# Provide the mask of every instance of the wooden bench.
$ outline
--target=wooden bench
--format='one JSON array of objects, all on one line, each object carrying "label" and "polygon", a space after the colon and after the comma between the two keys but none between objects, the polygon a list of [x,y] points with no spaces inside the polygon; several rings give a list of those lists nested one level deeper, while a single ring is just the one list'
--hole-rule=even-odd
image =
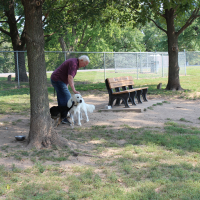
[{"label": "wooden bench", "polygon": [[107,78],[105,81],[106,86],[108,91],[109,97],[109,101],[108,105],[111,106],[112,106],[115,99],[116,99],[116,103],[115,104],[116,106],[120,105],[120,101],[123,100],[123,102],[126,108],[128,108],[130,107],[128,103],[129,101],[133,104],[131,105],[136,105],[135,98],[136,96],[138,103],[142,103],[141,96],[142,96],[144,101],[148,101],[146,96],[147,94],[148,87],[134,88],[133,86],[134,84],[132,76],[123,76],[125,77]]}]

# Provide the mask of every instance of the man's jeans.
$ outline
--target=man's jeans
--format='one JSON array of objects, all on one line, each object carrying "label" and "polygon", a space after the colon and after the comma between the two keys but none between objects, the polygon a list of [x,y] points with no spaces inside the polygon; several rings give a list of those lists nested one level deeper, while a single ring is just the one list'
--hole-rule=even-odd
[{"label": "man's jeans", "polygon": [[55,81],[51,80],[51,82],[56,91],[57,95],[57,98],[58,106],[66,106],[68,101],[71,97],[71,95],[65,83],[61,81]]}]

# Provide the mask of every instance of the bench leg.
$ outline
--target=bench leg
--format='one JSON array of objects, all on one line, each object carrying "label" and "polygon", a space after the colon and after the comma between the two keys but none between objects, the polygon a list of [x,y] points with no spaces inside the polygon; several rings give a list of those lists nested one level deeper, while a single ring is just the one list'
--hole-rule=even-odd
[{"label": "bench leg", "polygon": [[128,93],[123,93],[125,94],[115,95],[109,95],[109,101],[108,105],[112,106],[115,99],[117,99],[116,102],[115,106],[116,104],[116,106],[120,105],[120,101],[122,100],[125,106],[125,108],[129,108],[130,107],[128,103],[128,99],[130,98],[130,94]]},{"label": "bench leg", "polygon": [[120,106],[120,100],[122,99],[118,98],[116,100],[115,106]]},{"label": "bench leg", "polygon": [[[124,104],[123,100],[122,102],[121,100],[120,98],[119,102],[119,106],[121,101],[121,104]],[[129,97],[128,102],[131,102],[132,103],[131,97],[130,99]]]},{"label": "bench leg", "polygon": [[148,101],[146,96],[147,94],[147,90],[149,89],[143,89],[142,94],[143,99],[144,101]]},{"label": "bench leg", "polygon": [[109,95],[109,99],[108,106],[112,106],[111,107],[113,106],[113,101],[114,103],[115,98],[112,98],[112,95]]},{"label": "bench leg", "polygon": [[138,103],[142,103],[141,98],[142,90],[138,90],[136,96],[136,97],[138,101]]},{"label": "bench leg", "polygon": [[[120,106],[120,101],[122,100],[123,103],[126,102],[124,99],[120,98],[116,98],[115,96],[111,96],[110,98],[109,96],[109,101],[108,105],[112,107],[115,100],[116,100],[116,102],[114,106]],[[125,107],[127,106],[126,104]],[[129,107],[129,106],[128,105],[128,107]]]},{"label": "bench leg", "polygon": [[121,99],[123,100],[125,107],[125,108],[129,108],[130,107],[128,103],[129,97],[130,99],[130,94],[129,93],[126,93],[121,95],[123,97]]},{"label": "bench leg", "polygon": [[135,99],[137,92],[138,91],[133,91],[135,92],[131,92],[130,95],[130,100],[132,103],[132,105],[136,105]]}]

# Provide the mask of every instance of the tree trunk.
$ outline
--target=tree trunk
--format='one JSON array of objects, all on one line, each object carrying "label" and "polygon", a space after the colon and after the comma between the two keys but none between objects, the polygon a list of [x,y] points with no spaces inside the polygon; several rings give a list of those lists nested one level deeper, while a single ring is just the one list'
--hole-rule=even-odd
[{"label": "tree trunk", "polygon": [[66,44],[62,35],[61,37],[60,35],[59,39],[58,39],[63,52],[67,51],[66,50]]},{"label": "tree trunk", "polygon": [[56,132],[52,126],[52,124],[49,109],[49,105],[47,85],[47,81],[45,64],[44,47],[44,38],[42,26],[42,6],[43,0],[22,0],[25,12],[25,21],[26,39],[28,59],[29,75],[31,107],[30,132],[29,131],[28,142],[29,146],[38,148],[45,147],[49,147],[52,145],[67,145],[61,139]]},{"label": "tree trunk", "polygon": [[167,90],[183,90],[180,84],[179,75],[178,55],[178,50],[179,52],[178,45],[178,35],[176,34],[174,22],[174,10],[172,7],[170,10],[166,9],[165,11],[167,26],[168,47],[169,62],[168,77],[168,83],[166,89]]},{"label": "tree trunk", "polygon": [[[14,6],[14,2],[10,0],[9,5],[9,9],[5,11],[5,15],[7,16],[10,30],[9,35],[11,38],[13,49],[14,51],[24,51],[25,49],[25,35],[23,30],[21,37],[22,38],[20,38],[17,26],[17,22],[15,18]],[[25,60],[24,56],[24,52],[19,52],[18,54],[18,58],[16,56],[17,53],[16,52],[14,53],[15,63],[15,81],[18,81],[18,72],[17,65],[19,68],[19,81],[24,82],[28,82],[28,77],[26,73]],[[18,63],[17,60],[17,58],[18,59]]]}]

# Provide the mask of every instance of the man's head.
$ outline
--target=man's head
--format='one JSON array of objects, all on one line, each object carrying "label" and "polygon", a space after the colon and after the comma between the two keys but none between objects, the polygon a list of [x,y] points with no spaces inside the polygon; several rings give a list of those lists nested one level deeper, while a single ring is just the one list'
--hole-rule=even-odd
[{"label": "man's head", "polygon": [[79,68],[84,67],[88,65],[90,61],[88,56],[84,55],[83,55],[78,58],[79,62]]}]

